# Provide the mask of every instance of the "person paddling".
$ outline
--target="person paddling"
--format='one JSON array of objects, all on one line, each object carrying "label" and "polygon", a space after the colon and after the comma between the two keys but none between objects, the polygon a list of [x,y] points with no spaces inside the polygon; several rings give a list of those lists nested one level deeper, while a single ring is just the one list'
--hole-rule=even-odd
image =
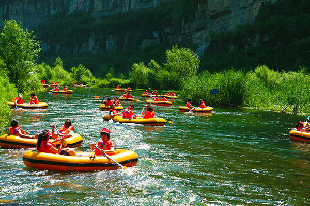
[{"label": "person paddling", "polygon": [[119,114],[115,109],[115,105],[114,104],[110,106],[110,109],[109,114],[112,118],[118,115]]},{"label": "person paddling", "polygon": [[[113,152],[114,150],[114,144],[110,139],[110,130],[106,128],[103,128],[100,133],[101,141],[98,142],[97,147],[105,152]],[[99,156],[104,155],[101,151],[95,148],[95,144],[91,144],[90,147],[91,150],[95,150],[95,156]]]}]

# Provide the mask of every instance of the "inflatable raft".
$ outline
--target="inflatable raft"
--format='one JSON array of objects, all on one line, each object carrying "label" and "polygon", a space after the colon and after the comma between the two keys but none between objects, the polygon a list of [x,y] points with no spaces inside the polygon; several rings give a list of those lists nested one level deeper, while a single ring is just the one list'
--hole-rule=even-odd
[{"label": "inflatable raft", "polygon": [[144,119],[140,116],[139,116],[134,119],[123,119],[122,117],[118,116],[113,117],[113,119],[110,115],[106,115],[103,117],[105,120],[109,120],[111,119],[116,122],[123,123],[129,123],[140,124],[152,126],[161,126],[165,125],[166,122],[165,119],[161,118],[152,118]]},{"label": "inflatable raft", "polygon": [[206,113],[211,112],[213,111],[213,107],[208,107],[204,108],[196,107],[195,108],[191,110],[191,108],[182,106],[180,108],[179,106],[179,111],[184,112],[188,112],[190,111],[195,112]]},{"label": "inflatable raft", "polygon": [[[104,156],[94,156],[94,152],[76,152],[77,156],[67,156],[49,153],[40,152],[33,150],[26,152],[23,157],[23,162],[27,167],[34,168],[42,170],[67,171],[82,171],[105,170],[115,170],[119,168],[114,162]],[[107,152],[107,156],[108,155],[123,166],[130,167],[135,166],[138,160],[138,155],[134,151],[121,149],[117,149],[113,152]]]},{"label": "inflatable raft", "polygon": [[17,105],[13,102],[5,102],[13,109],[17,107],[17,108],[28,109],[46,109],[48,108],[48,104],[44,102],[40,102],[39,104],[31,104],[27,103],[21,104],[17,104]]},{"label": "inflatable raft", "polygon": [[[105,106],[105,104],[100,105],[100,108],[98,109],[105,111],[109,111],[110,110],[110,106]],[[123,107],[121,106],[115,106],[115,110],[123,110]]]},{"label": "inflatable raft", "polygon": [[114,91],[119,92],[126,92],[124,91],[128,92],[126,91],[131,92],[132,92],[131,88],[130,90],[124,89],[114,89]]},{"label": "inflatable raft", "polygon": [[150,103],[154,105],[161,106],[171,106],[172,104],[172,102],[170,101],[160,101],[146,100],[147,103]]},{"label": "inflatable raft", "polygon": [[[32,139],[22,138],[18,136],[5,134],[1,136],[0,137],[0,146],[3,148],[8,148],[8,149],[12,148],[16,149],[25,148],[36,148],[37,140],[38,139]],[[65,139],[66,143],[67,143],[67,147],[76,147],[82,144],[83,140],[83,139],[80,134],[76,134],[76,132],[72,137]],[[60,142],[56,142],[56,146],[58,146]],[[55,141],[51,139],[50,141]]]},{"label": "inflatable raft", "polygon": [[164,96],[168,99],[177,99],[177,96],[165,95]]},{"label": "inflatable raft", "polygon": [[73,90],[66,90],[68,91],[60,90],[56,91],[50,90],[50,92],[55,93],[69,94],[72,94],[73,92]]},{"label": "inflatable raft", "polygon": [[291,140],[295,141],[310,142],[310,133],[308,132],[303,131],[299,131],[295,129],[292,129],[291,131],[290,129],[289,136],[291,139]]},{"label": "inflatable raft", "polygon": [[122,96],[118,98],[119,100],[128,101],[135,101],[135,98],[130,98],[122,97]]}]

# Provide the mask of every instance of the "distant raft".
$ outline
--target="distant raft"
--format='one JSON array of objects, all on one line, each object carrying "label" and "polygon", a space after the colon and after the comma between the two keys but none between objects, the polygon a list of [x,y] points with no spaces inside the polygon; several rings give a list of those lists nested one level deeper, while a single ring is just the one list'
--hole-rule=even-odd
[{"label": "distant raft", "polygon": [[177,99],[177,96],[168,95],[164,95],[164,97],[166,97],[168,99]]},{"label": "distant raft", "polygon": [[296,141],[306,142],[310,142],[310,133],[305,131],[299,131],[295,129],[292,129],[291,131],[290,129],[289,136],[291,139],[291,140]]},{"label": "distant raft", "polygon": [[[23,157],[23,162],[27,167],[34,168],[42,170],[65,171],[83,171],[106,170],[115,170],[119,168],[114,162],[104,156],[95,156],[93,152],[76,152],[76,156],[67,156],[43,152],[39,152],[35,150],[31,150],[26,152]],[[130,150],[121,149],[117,149],[113,152],[107,152],[107,156],[108,155],[123,166],[131,167],[137,164],[138,159],[138,155],[134,151]]]},{"label": "distant raft", "polygon": [[50,90],[50,92],[55,93],[68,94],[72,94],[73,92],[73,90],[66,90],[68,91],[62,90],[58,90],[56,91]]},{"label": "distant raft", "polygon": [[[14,135],[3,134],[5,135],[0,136],[0,146],[3,148],[11,149],[30,148],[36,148],[37,143],[37,139],[34,139],[22,138],[18,136]],[[76,147],[81,145],[83,141],[83,139],[80,134],[75,133],[72,137],[64,139],[67,144],[67,147]],[[60,143],[58,142],[55,142],[55,143],[57,147]],[[54,141],[52,138],[50,141]]]},{"label": "distant raft", "polygon": [[128,123],[141,124],[151,126],[161,126],[165,125],[166,122],[165,119],[161,118],[153,118],[143,119],[143,118],[139,116],[134,119],[125,119],[119,116],[116,116],[112,118],[113,117],[109,115],[105,115],[103,118],[106,120],[110,120],[111,119],[116,122],[123,123]]},{"label": "distant raft", "polygon": [[[109,111],[111,107],[112,106],[106,106],[105,104],[101,104],[103,105],[100,105],[99,109],[105,111]],[[123,110],[123,107],[121,106],[115,106],[115,110]]]},{"label": "distant raft", "polygon": [[198,107],[192,108],[181,106],[180,108],[179,106],[179,111],[182,112],[189,112],[189,111],[202,113],[206,113],[211,112],[213,111],[213,107],[209,107],[203,108]]},{"label": "distant raft", "polygon": [[146,100],[147,103],[150,103],[154,105],[161,106],[171,106],[172,104],[172,102],[170,101],[160,101]]},{"label": "distant raft", "polygon": [[29,109],[46,109],[48,108],[48,104],[44,102],[40,102],[39,104],[31,104],[27,103],[21,104],[16,104],[13,102],[6,102],[12,109],[16,108]]},{"label": "distant raft", "polygon": [[118,98],[119,100],[128,101],[135,101],[136,99],[135,98],[131,98],[123,97],[122,96]]},{"label": "distant raft", "polygon": [[124,91],[132,92],[131,88],[130,90],[126,89],[114,89],[114,91],[119,92],[126,92]]}]

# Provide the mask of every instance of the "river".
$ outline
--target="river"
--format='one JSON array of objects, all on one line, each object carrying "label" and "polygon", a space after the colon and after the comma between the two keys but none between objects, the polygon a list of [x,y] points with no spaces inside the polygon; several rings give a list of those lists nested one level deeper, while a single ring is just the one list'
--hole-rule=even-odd
[{"label": "river", "polygon": [[[177,107],[186,104],[176,99],[171,107],[160,107],[154,106],[156,115],[171,122],[163,126],[157,126],[127,125],[103,121],[103,115],[108,112],[98,110],[102,99],[95,99],[94,96],[115,96],[121,94],[107,89],[75,88],[73,95],[53,94],[46,92],[39,94],[40,101],[49,102],[49,108],[45,110],[13,110],[12,118],[18,119],[22,128],[28,131],[41,130],[47,128],[51,129],[54,122],[59,127],[68,119],[72,120],[76,132],[82,135],[84,142],[76,151],[90,151],[89,147],[90,143],[97,143],[100,138],[99,133],[104,126],[111,130],[111,139],[117,148],[124,148],[133,150],[138,154],[139,160],[136,166],[122,170],[63,173],[48,171],[43,171],[27,168],[22,161],[22,156],[28,150],[0,149],[1,160],[0,165],[0,203],[11,205],[130,205],[278,205],[305,205],[310,203],[310,166],[309,162],[310,144],[291,142],[288,136],[289,130],[303,117],[294,115],[249,109],[226,109],[214,108],[213,114],[203,115],[192,115],[179,112]],[[141,97],[142,91],[133,91],[133,95],[142,100],[138,103],[134,101],[135,112],[140,113],[145,104],[145,100]],[[123,106],[129,105],[124,102]]]}]

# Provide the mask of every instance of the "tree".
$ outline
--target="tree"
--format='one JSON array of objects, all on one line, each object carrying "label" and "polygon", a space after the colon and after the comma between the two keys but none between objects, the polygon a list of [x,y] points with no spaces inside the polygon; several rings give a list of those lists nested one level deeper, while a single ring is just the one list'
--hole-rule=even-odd
[{"label": "tree", "polygon": [[183,80],[187,77],[191,76],[196,75],[199,65],[200,61],[197,55],[192,51],[188,48],[178,48],[178,46],[174,46],[173,45],[172,50],[167,50],[166,53],[166,58],[167,62],[165,65],[168,70],[169,71],[175,73],[176,77],[176,78],[181,77],[181,80]]},{"label": "tree", "polygon": [[77,67],[79,68],[73,67],[71,68],[72,76],[77,82],[81,82],[82,78],[85,74],[87,69],[81,64]]},{"label": "tree", "polygon": [[38,57],[40,50],[41,52],[40,44],[33,36],[33,32],[30,32],[26,29],[22,29],[18,23],[14,20],[10,20],[8,21],[4,21],[4,27],[0,35],[0,56],[3,60],[8,70],[10,82],[15,84],[19,92],[23,92],[27,89],[28,81],[30,75],[33,71],[35,61]]},{"label": "tree", "polygon": [[132,68],[132,72],[131,70],[130,74],[132,81],[136,86],[136,88],[146,88],[148,85],[148,77],[150,70],[143,62],[139,62],[141,63],[137,63],[133,64]]}]

